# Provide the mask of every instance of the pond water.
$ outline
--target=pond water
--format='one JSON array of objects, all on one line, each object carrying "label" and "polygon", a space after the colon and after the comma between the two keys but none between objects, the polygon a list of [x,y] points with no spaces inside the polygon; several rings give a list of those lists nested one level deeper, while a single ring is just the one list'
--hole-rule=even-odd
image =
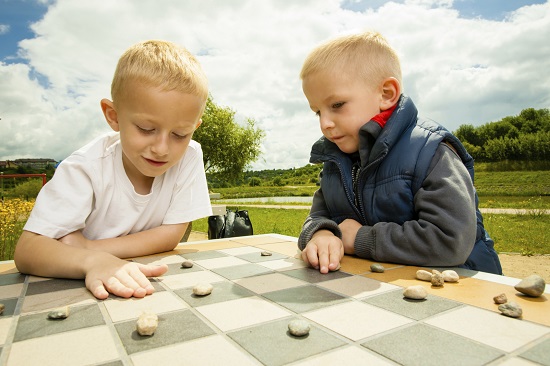
[{"label": "pond water", "polygon": [[213,203],[218,201],[221,203],[247,203],[251,202],[272,203],[296,203],[311,204],[313,197],[294,196],[290,197],[268,197],[248,198],[232,199],[212,200]]}]

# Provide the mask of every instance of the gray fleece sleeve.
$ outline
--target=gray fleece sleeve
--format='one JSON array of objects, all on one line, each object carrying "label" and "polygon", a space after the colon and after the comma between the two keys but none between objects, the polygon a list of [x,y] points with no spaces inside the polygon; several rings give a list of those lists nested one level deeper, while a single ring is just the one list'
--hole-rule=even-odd
[{"label": "gray fleece sleeve", "polygon": [[335,221],[329,219],[330,215],[325,203],[322,190],[320,189],[315,192],[310,212],[303,225],[302,230],[298,239],[298,246],[300,250],[303,250],[314,234],[319,230],[325,229],[331,231],[341,239],[342,237],[341,231],[338,225]]},{"label": "gray fleece sleeve", "polygon": [[358,230],[354,245],[355,254],[360,257],[386,262],[425,266],[456,266],[464,263],[471,252],[475,241],[476,229],[475,198],[473,185],[466,169],[455,152],[443,142],[438,148],[430,166],[429,172],[421,187],[414,197],[414,202],[417,219],[406,222],[402,225],[390,222],[380,222],[372,226],[364,226]]}]

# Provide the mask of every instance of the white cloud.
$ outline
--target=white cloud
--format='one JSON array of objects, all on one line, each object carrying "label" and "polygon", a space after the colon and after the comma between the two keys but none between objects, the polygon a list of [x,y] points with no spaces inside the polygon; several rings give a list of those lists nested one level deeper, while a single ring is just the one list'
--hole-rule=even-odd
[{"label": "white cloud", "polygon": [[44,18],[33,26],[36,37],[20,42],[20,55],[28,59],[28,64],[0,64],[0,159],[23,157],[49,157],[61,159],[101,132],[109,130],[100,112],[99,99],[109,96],[110,82],[118,57],[131,44],[146,39],[167,39],[184,45],[199,58],[208,76],[215,103],[236,109],[238,119],[253,118],[266,133],[262,157],[254,166],[255,170],[304,166],[308,161],[310,146],[321,135],[316,119],[302,93],[298,74],[305,55],[319,42],[341,34],[373,29],[383,33],[402,58],[405,92],[411,96],[422,114],[442,123],[452,130],[465,123],[477,125],[519,113],[524,107],[548,108],[550,104],[550,49],[544,39],[550,32],[550,7],[548,3],[521,8],[504,21],[462,18],[449,0],[409,0],[403,3],[387,2],[378,8],[358,12],[342,9],[340,1],[238,0],[223,2],[213,0],[138,2],[127,0],[97,4],[83,0],[60,0],[50,6]]},{"label": "white cloud", "polygon": [[0,24],[0,35],[8,33],[10,30],[10,26],[6,24]]}]

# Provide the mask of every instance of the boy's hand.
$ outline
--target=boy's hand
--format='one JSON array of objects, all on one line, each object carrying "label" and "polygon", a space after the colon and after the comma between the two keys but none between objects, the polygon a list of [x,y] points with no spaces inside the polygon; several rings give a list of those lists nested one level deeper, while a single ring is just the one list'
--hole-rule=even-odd
[{"label": "boy's hand", "polygon": [[76,247],[85,248],[87,248],[87,245],[89,240],[85,237],[84,236],[81,231],[75,231],[59,239],[60,242],[64,244]]},{"label": "boy's hand", "polygon": [[342,233],[342,240],[345,253],[350,255],[354,254],[354,245],[356,237],[358,231],[362,226],[360,223],[352,219],[347,219],[338,225]]},{"label": "boy's hand", "polygon": [[341,260],[344,254],[344,249],[342,241],[330,231],[326,230],[320,230],[315,233],[302,252],[302,260],[314,268],[319,269],[321,273],[327,273],[338,269]]},{"label": "boy's hand", "polygon": [[110,293],[124,298],[135,297],[141,298],[153,293],[154,289],[147,277],[155,277],[164,274],[168,268],[166,265],[145,265],[138,263],[125,261],[114,256],[108,255],[95,265],[87,272],[85,280],[86,286],[97,299],[104,299],[108,297]]}]

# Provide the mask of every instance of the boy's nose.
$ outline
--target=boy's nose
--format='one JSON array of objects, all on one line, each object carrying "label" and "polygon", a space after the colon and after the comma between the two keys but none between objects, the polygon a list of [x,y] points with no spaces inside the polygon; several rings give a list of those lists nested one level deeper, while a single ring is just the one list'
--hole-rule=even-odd
[{"label": "boy's nose", "polygon": [[154,153],[159,156],[163,156],[168,154],[169,148],[169,139],[161,134],[159,134],[156,138],[154,143],[151,148]]},{"label": "boy's nose", "polygon": [[334,122],[329,118],[325,116],[321,116],[320,119],[320,126],[322,130],[329,129],[334,127]]}]

